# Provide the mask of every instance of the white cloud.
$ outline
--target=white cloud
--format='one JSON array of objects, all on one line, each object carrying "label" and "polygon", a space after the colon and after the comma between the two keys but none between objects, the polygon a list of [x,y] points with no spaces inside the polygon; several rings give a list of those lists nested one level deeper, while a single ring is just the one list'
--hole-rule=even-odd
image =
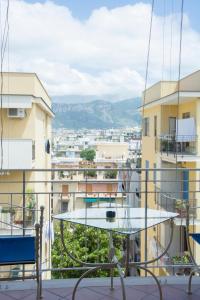
[{"label": "white cloud", "polygon": [[[50,95],[96,95],[103,98],[110,96],[121,99],[139,95],[144,87],[144,77],[148,34],[149,28],[150,5],[140,3],[117,8],[110,10],[104,7],[94,11],[86,21],[75,19],[67,7],[57,5],[51,2],[33,4],[20,0],[12,0],[10,7],[10,69],[15,70],[36,72],[44,83]],[[152,38],[152,46],[150,58],[150,82],[162,79],[169,79],[170,68],[171,30],[170,23],[173,19],[173,31],[171,65],[172,80],[177,77],[177,73],[179,26],[179,15],[167,16],[165,22],[165,59],[163,64],[162,55],[163,17],[154,15]],[[184,72],[192,71],[200,66],[199,56],[200,46],[200,35],[191,28],[188,18],[185,15],[184,26],[184,38],[183,67]],[[161,70],[164,65],[164,72]]]}]

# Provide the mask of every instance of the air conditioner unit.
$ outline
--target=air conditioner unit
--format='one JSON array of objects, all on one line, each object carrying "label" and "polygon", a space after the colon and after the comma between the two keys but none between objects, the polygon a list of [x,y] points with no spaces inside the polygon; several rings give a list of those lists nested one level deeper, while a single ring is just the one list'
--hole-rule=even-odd
[{"label": "air conditioner unit", "polygon": [[24,118],[25,116],[25,109],[23,108],[9,108],[8,111],[8,117],[11,118]]}]

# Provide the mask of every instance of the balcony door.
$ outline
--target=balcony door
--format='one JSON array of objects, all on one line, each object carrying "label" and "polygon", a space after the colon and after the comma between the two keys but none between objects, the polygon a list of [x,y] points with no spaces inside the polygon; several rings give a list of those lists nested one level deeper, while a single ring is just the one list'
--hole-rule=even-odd
[{"label": "balcony door", "polygon": [[176,117],[169,117],[169,135],[174,136],[175,136],[176,132]]},{"label": "balcony door", "polygon": [[189,200],[189,170],[183,170],[183,188],[182,191],[183,189],[182,197],[183,195],[183,200]]}]

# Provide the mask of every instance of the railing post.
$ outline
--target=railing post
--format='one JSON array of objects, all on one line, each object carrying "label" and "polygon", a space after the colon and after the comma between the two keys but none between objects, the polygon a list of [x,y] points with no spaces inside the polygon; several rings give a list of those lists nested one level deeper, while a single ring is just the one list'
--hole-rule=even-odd
[{"label": "railing post", "polygon": [[[42,240],[43,240],[42,237],[43,232],[44,218],[44,206],[41,206],[40,209],[40,218],[39,235],[39,275],[40,281],[39,283],[40,287],[39,291],[40,289],[40,298],[42,298],[42,254],[43,250],[41,249],[43,249],[42,245],[43,247]],[[51,229],[50,228],[49,226],[49,233]],[[50,236],[49,239],[50,241]]]},{"label": "railing post", "polygon": [[24,181],[22,181],[23,187],[23,206],[22,210],[23,208],[22,214],[23,212],[23,220],[22,218],[23,222],[23,237],[25,234],[25,214],[26,198],[26,175],[24,169],[23,171],[23,176],[22,180]]},{"label": "railing post", "polygon": [[167,157],[169,153],[169,138],[167,138]]},{"label": "railing post", "polygon": [[12,192],[10,196],[11,196],[10,202],[11,200],[11,235],[13,235],[13,227],[14,219],[12,211],[13,209],[13,195]]},{"label": "railing post", "polygon": [[[22,185],[23,195],[23,205],[22,209],[23,219],[22,218],[23,222],[23,226],[22,224],[23,228],[22,230],[23,232],[23,236],[25,236],[25,218],[26,208],[25,210],[26,204],[26,177],[25,170],[23,170],[22,177],[22,181],[23,187]],[[23,279],[24,281],[25,271],[25,266],[23,263]]]},{"label": "railing post", "polygon": [[[148,202],[147,204],[148,198],[148,174],[149,176],[148,171],[149,170],[145,169],[145,261],[147,261],[147,241],[148,237],[147,230],[147,212]],[[147,272],[145,270],[145,277],[147,276]],[[145,266],[146,268],[146,265]]]},{"label": "railing post", "polygon": [[39,242],[40,236],[39,238],[40,225],[37,223],[35,226],[35,236],[36,234],[35,241],[35,246],[36,262],[36,272],[37,288],[37,294],[36,299],[39,300],[40,298],[41,293],[40,288],[41,287],[40,282],[41,278],[40,277],[40,265],[39,258],[40,260],[39,255]]}]

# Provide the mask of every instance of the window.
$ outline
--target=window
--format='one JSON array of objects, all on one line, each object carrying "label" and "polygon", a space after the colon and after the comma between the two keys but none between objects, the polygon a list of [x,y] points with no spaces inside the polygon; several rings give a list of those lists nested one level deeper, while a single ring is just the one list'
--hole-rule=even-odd
[{"label": "window", "polygon": [[175,136],[176,132],[176,117],[169,117],[169,134],[173,136]]},{"label": "window", "polygon": [[86,184],[86,192],[88,193],[92,193],[93,192],[93,188],[92,184]]},{"label": "window", "polygon": [[147,159],[145,162],[145,168],[148,169],[149,169],[149,161]]},{"label": "window", "polygon": [[107,184],[107,192],[112,192],[113,189],[113,185],[111,184]]},{"label": "window", "polygon": [[139,193],[138,188],[136,188],[136,195],[139,199],[140,197],[140,191]]},{"label": "window", "polygon": [[154,116],[154,136],[157,137],[157,116]]},{"label": "window", "polygon": [[32,141],[32,160],[35,160],[35,141]]},{"label": "window", "polygon": [[149,118],[144,118],[143,121],[143,136],[149,136]]},{"label": "window", "polygon": [[180,226],[180,231],[181,245],[181,250],[185,252],[186,251],[188,251],[188,248],[186,234],[186,228],[184,226]]},{"label": "window", "polygon": [[62,194],[64,195],[68,195],[68,185],[62,185]]},{"label": "window", "polygon": [[149,171],[148,170],[150,165],[148,160],[145,161],[146,174],[146,178],[147,182],[149,178]]},{"label": "window", "polygon": [[182,118],[185,119],[190,118],[190,112],[187,112],[182,114]]},{"label": "window", "polygon": [[63,212],[67,212],[68,210],[68,202],[64,201],[62,201],[62,205],[61,210]]},{"label": "window", "polygon": [[157,169],[156,163],[153,164],[154,169],[153,174],[153,180],[154,184],[156,184],[157,176],[156,167]]}]

